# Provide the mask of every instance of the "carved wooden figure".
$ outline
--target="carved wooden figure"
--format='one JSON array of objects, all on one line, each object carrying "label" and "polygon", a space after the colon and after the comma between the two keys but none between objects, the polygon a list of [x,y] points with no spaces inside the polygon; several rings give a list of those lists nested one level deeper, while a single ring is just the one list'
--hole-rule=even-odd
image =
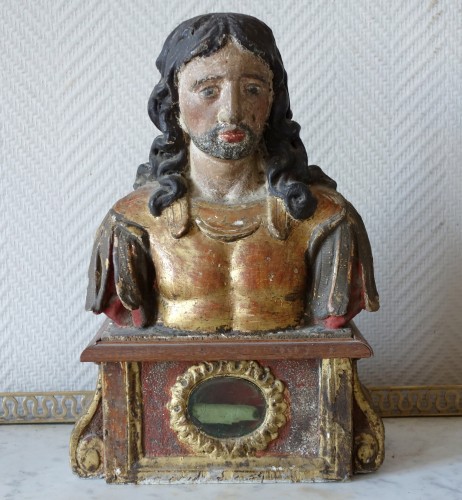
[{"label": "carved wooden figure", "polygon": [[336,190],[336,184],[317,167],[310,165],[290,108],[286,73],[270,28],[255,18],[238,14],[207,14],[184,22],[169,35],[156,64],[162,76],[149,99],[149,115],[161,134],[154,139],[148,163],[139,166],[134,191],[113,206],[97,233],[90,267],[87,308],[109,318],[80,359],[100,363],[100,375],[93,403],[75,427],[71,440],[71,462],[74,471],[82,477],[104,476],[108,482],[243,481],[290,481],[345,480],[355,472],[376,471],[384,457],[384,429],[356,375],[356,361],[373,353],[350,320],[362,309],[374,311],[379,307],[369,241],[360,215]]}]

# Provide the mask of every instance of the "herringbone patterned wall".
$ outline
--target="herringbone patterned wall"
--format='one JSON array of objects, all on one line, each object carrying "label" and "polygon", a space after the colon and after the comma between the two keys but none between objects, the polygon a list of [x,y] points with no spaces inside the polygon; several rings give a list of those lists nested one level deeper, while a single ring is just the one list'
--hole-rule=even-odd
[{"label": "herringbone patterned wall", "polygon": [[1,154],[0,375],[0,391],[86,390],[94,385],[95,367],[78,363],[79,354],[103,320],[83,311],[87,268],[95,229],[112,203],[130,190],[138,163],[146,160],[155,131],[146,114],[146,101],[158,75],[153,64],[165,37],[181,20],[200,13],[222,10],[244,12],[260,17],[273,28],[286,64],[295,119],[299,120],[310,159],[338,181],[340,191],[355,204],[365,220],[373,247],[382,308],[377,314],[362,314],[357,323],[376,350],[376,358],[361,363],[365,383],[378,385],[462,383],[462,336],[459,324],[462,311],[462,223],[462,5],[459,0],[321,0],[289,1],[199,0],[195,2],[146,0],[3,0],[1,7]]}]

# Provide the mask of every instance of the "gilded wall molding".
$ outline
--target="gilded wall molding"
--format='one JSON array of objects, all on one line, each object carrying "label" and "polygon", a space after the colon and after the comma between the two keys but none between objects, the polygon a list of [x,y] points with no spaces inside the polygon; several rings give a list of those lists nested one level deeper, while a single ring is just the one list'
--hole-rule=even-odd
[{"label": "gilded wall molding", "polygon": [[392,386],[370,387],[369,392],[371,393],[373,404],[381,417],[445,416],[462,416],[462,385],[437,385],[433,386],[410,386],[396,387]]},{"label": "gilded wall molding", "polygon": [[[436,385],[434,386],[384,386],[368,387],[374,407],[381,417],[399,417],[420,416],[424,417],[439,416],[462,416],[462,385]],[[74,423],[83,412],[84,408],[88,407],[93,399],[94,391],[65,391],[63,392],[8,392],[0,393],[0,424],[67,423]]]},{"label": "gilded wall molding", "polygon": [[94,391],[66,391],[62,392],[22,392],[0,393],[0,424],[18,424],[22,423],[26,424],[39,423],[73,423],[83,414],[85,409],[91,404],[94,395]]}]

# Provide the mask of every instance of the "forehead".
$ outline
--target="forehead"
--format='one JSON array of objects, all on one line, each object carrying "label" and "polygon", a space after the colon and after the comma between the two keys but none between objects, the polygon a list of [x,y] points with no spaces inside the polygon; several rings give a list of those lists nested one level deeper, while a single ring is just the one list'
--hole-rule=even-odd
[{"label": "forehead", "polygon": [[249,51],[243,48],[235,42],[231,41],[218,51],[207,57],[197,57],[186,64],[178,73],[178,81],[181,85],[182,82],[196,81],[210,76],[223,77],[236,77],[248,75],[258,76],[269,84],[272,82],[273,74],[270,68],[261,58]]}]

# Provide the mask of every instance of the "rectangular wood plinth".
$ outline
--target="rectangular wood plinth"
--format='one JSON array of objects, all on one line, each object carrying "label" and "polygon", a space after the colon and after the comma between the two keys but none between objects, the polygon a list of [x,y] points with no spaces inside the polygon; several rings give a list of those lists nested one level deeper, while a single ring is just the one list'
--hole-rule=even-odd
[{"label": "rectangular wood plinth", "polygon": [[[230,335],[202,337],[184,335],[174,336],[113,334],[114,327],[106,324],[82,354],[81,360],[96,362],[101,364],[104,462],[103,474],[108,482],[121,483],[310,481],[345,480],[353,474],[353,445],[354,359],[372,356],[372,350],[356,329],[346,329],[336,337],[329,332],[303,336],[300,331],[274,335]],[[212,379],[222,377],[242,379],[260,394],[258,408],[265,408],[261,421],[251,431],[225,438],[215,435],[194,418],[190,396],[199,386],[203,387]],[[244,392],[239,391],[227,399],[221,393],[211,402],[201,400],[200,404],[228,407],[233,404],[252,409],[253,400],[243,398]]]},{"label": "rectangular wood plinth", "polygon": [[[193,388],[209,379],[211,370],[216,370],[217,376],[240,377],[239,373],[225,372],[223,362],[213,362],[193,364],[186,362],[137,362],[102,363],[104,459],[103,475],[108,483],[243,482],[303,482],[345,480],[352,476],[353,432],[353,372],[351,359],[343,359],[277,360],[228,363],[235,369],[246,368],[241,372],[248,381],[252,376],[267,400],[267,416],[261,425],[261,430],[236,438],[236,445],[232,444],[232,439],[217,439],[204,435],[189,422],[188,398]],[[279,399],[273,389],[280,385],[281,391]],[[184,385],[183,395],[178,398],[178,389]],[[259,381],[265,377],[268,386]],[[175,418],[175,412],[180,412],[180,418]],[[205,367],[201,375],[200,365]]]},{"label": "rectangular wood plinth", "polygon": [[282,338],[260,334],[241,336],[224,335],[220,336],[180,336],[176,337],[142,336],[111,337],[107,335],[107,331],[112,325],[106,322],[98,333],[81,355],[80,359],[84,362],[149,361],[210,361],[224,359],[232,360],[273,359],[320,359],[343,358],[357,359],[371,357],[373,353],[372,348],[353,325],[349,337],[324,336],[319,335],[302,337],[297,330],[291,337],[290,332]]}]

